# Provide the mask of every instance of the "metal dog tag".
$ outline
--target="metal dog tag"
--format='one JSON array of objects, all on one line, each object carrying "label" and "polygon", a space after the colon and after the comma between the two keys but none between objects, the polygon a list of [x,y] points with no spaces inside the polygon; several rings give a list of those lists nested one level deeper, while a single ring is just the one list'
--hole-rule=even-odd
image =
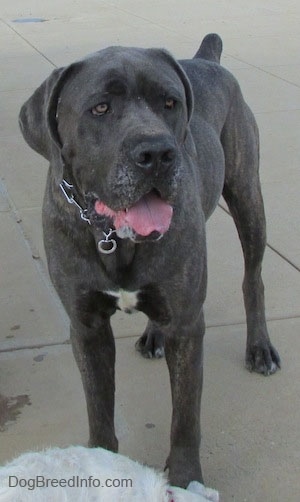
[{"label": "metal dog tag", "polygon": [[115,231],[111,229],[108,230],[110,231],[106,234],[107,233],[103,232],[105,239],[100,240],[98,243],[98,251],[104,254],[109,254],[113,253],[116,249],[117,248],[117,244],[116,240],[110,238],[113,233],[115,233]]},{"label": "metal dog tag", "polygon": [[117,248],[117,244],[115,240],[113,239],[109,240],[100,240],[98,243],[98,249],[101,253],[105,254],[109,254],[113,253],[116,249]]}]

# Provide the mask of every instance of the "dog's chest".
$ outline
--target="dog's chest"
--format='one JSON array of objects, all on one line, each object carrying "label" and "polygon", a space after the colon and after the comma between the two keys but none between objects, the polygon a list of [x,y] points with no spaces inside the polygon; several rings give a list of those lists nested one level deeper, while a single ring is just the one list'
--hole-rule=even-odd
[{"label": "dog's chest", "polygon": [[119,309],[127,313],[132,313],[136,311],[137,310],[137,306],[139,299],[138,297],[139,291],[128,291],[120,288],[119,290],[111,290],[105,291],[105,294],[112,296],[116,299],[116,304]]},{"label": "dog's chest", "polygon": [[108,290],[102,291],[102,294],[109,299],[110,307],[112,307],[112,302],[114,307],[128,313],[133,313],[137,311],[141,311],[152,321],[154,321],[162,325],[168,324],[170,321],[170,311],[166,295],[156,284],[148,284],[137,290],[129,291],[121,288],[112,290]]}]

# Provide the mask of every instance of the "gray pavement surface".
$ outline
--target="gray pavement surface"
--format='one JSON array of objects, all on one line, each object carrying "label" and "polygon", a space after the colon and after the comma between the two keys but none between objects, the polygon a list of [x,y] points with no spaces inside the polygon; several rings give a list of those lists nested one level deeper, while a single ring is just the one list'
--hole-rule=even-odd
[{"label": "gray pavement surface", "polygon": [[[206,305],[205,374],[202,415],[203,441],[201,455],[206,484],[219,489],[222,501],[247,501],[298,502],[300,498],[300,335],[300,237],[299,233],[300,145],[300,5],[299,0],[255,0],[249,3],[238,0],[168,0],[111,0],[54,0],[50,2],[38,0],[0,0],[0,109],[0,396],[0,463],[26,450],[59,445],[86,444],[88,431],[84,398],[79,375],[68,342],[68,321],[48,278],[41,236],[41,203],[48,164],[25,144],[18,129],[17,116],[21,104],[56,66],[65,65],[88,53],[109,45],[159,46],[168,48],[177,57],[192,57],[202,38],[210,31],[222,35],[224,46],[223,63],[239,80],[246,99],[255,113],[261,136],[261,176],[268,226],[268,242],[263,271],[270,334],[282,358],[282,370],[268,378],[248,373],[244,367],[246,325],[241,293],[243,266],[240,244],[230,216],[219,207],[208,224],[209,285]],[[117,374],[116,421],[121,453],[162,469],[168,452],[171,405],[169,384],[165,360],[145,361],[134,351],[134,343],[146,324],[144,316],[119,314],[113,320],[117,349]]]}]

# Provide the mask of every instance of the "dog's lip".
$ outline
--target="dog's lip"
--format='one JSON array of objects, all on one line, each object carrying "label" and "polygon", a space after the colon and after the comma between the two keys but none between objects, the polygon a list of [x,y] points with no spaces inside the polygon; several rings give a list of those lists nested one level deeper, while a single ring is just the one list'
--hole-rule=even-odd
[{"label": "dog's lip", "polygon": [[105,200],[96,193],[92,191],[86,193],[85,198],[88,204],[94,206],[96,202],[102,203],[106,205],[112,212],[117,213],[122,211],[127,213],[130,209],[136,205],[144,196],[152,194],[157,196],[159,198],[164,202],[171,205],[173,204],[173,197],[163,196],[162,193],[156,188],[152,188],[152,189],[139,196],[134,198],[134,200],[125,205],[120,205],[112,203],[106,204]]},{"label": "dog's lip", "polygon": [[122,239],[128,238],[135,243],[152,242],[154,242],[160,240],[163,236],[164,235],[155,230],[148,235],[145,236],[138,233],[128,227],[124,227],[117,230],[115,230],[117,237],[121,238]]}]

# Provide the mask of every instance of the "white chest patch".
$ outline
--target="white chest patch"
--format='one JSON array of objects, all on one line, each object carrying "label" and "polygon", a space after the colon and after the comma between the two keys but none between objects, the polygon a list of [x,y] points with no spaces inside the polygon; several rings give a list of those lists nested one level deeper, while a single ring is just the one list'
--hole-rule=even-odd
[{"label": "white chest patch", "polygon": [[117,306],[123,311],[129,313],[135,312],[138,301],[138,295],[139,291],[131,292],[133,291],[128,291],[121,289],[117,291],[111,290],[103,292],[106,294],[115,297],[117,300]]}]

